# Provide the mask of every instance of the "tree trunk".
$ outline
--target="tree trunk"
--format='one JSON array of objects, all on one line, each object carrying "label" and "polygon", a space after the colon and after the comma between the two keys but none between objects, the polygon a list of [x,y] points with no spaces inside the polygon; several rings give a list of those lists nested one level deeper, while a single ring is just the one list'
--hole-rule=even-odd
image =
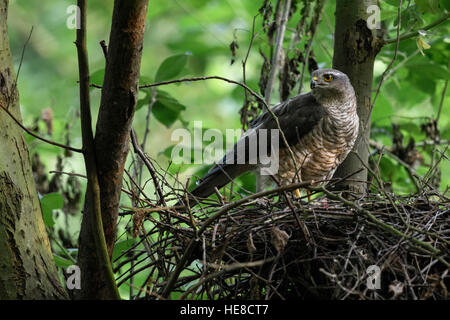
[{"label": "tree trunk", "polygon": [[[124,167],[129,149],[129,139],[132,121],[134,115],[138,92],[138,84],[147,10],[148,0],[115,0],[109,46],[107,54],[105,76],[102,92],[101,103],[96,127],[95,146],[95,153],[100,191],[102,219],[107,247],[110,259],[113,251],[116,234],[116,227]],[[106,279],[98,258],[92,229],[93,209],[86,199],[82,227],[80,234],[79,263],[82,275],[81,285],[82,289],[78,298],[85,299],[108,299],[113,298],[107,288]],[[89,187],[85,198],[89,200]]]},{"label": "tree trunk", "polygon": [[342,163],[336,172],[334,178],[340,178],[345,177],[359,170],[362,170],[337,187],[342,190],[349,190],[358,193],[364,193],[366,188],[367,172],[366,167],[368,163],[370,128],[370,110],[372,91],[373,72],[375,57],[380,50],[382,45],[382,41],[376,37],[376,30],[370,30],[367,26],[366,22],[368,17],[367,7],[371,5],[378,5],[376,0],[365,1],[355,0],[336,0],[336,14],[334,48],[333,67],[347,74],[349,77],[357,95],[358,113],[360,120],[360,130],[357,141],[353,150],[348,156],[346,160]]},{"label": "tree trunk", "polygon": [[[67,299],[67,294],[60,284],[44,223],[32,173],[29,154],[22,130],[0,106],[0,254],[0,300],[7,299]],[[7,20],[8,0],[0,0],[0,105],[6,108],[20,121],[19,97],[15,85],[16,77],[9,45],[7,26]]]}]

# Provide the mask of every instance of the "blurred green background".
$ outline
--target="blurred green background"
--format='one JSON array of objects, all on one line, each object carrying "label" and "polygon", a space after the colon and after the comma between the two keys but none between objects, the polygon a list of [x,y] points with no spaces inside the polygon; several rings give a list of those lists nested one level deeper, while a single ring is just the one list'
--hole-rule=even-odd
[{"label": "blurred green background", "polygon": [[[154,82],[158,70],[169,67],[160,65],[169,57],[178,56],[174,61],[182,63],[174,78],[215,75],[243,81],[242,64],[249,46],[253,20],[264,0],[150,0],[141,70],[141,83]],[[9,13],[9,35],[16,71],[19,67],[21,54],[32,27],[34,28],[30,42],[26,47],[18,83],[23,121],[27,127],[34,128],[42,135],[49,136],[45,123],[41,118],[41,111],[50,107],[53,111],[53,130],[50,139],[80,147],[81,141],[77,79],[78,73],[74,30],[67,28],[66,23],[70,15],[66,9],[76,1],[61,0],[45,1],[10,0]],[[393,138],[392,123],[399,124],[405,146],[411,137],[420,142],[428,139],[421,127],[437,116],[445,84],[449,79],[450,27],[448,22],[423,34],[420,41],[425,41],[432,47],[421,54],[415,37],[401,42],[397,59],[381,90],[372,114],[372,140],[391,147]],[[169,160],[162,152],[178,142],[170,140],[173,130],[185,127],[192,129],[194,121],[201,120],[204,128],[216,128],[220,130],[241,128],[239,111],[244,102],[244,91],[237,86],[217,80],[204,81],[165,86],[158,88],[178,101],[170,106],[171,113],[164,109],[165,105],[155,105],[150,120],[150,133],[144,150],[163,168],[167,168]],[[90,1],[88,11],[88,48],[92,81],[100,84],[105,61],[99,41],[104,40],[108,43],[113,1]],[[76,246],[85,182],[83,178],[76,178],[80,185],[74,184],[72,192],[81,193],[77,206],[70,215],[62,209],[63,205],[54,203],[50,214],[57,224],[50,226],[56,240],[63,230],[72,243],[61,240],[53,249],[58,252],[59,266],[67,262],[62,257],[67,254],[61,247],[71,250],[71,246]],[[76,154],[64,158],[64,151],[27,136],[31,155],[38,154],[46,175],[51,179],[53,170],[84,174],[83,158]],[[448,1],[417,1],[403,1],[401,32],[417,30],[440,17],[448,8]],[[334,14],[335,1],[327,1],[312,48],[319,67],[331,67],[333,48]],[[262,17],[258,15],[255,21],[256,36],[246,66],[247,84],[259,93],[258,83],[263,60],[258,51],[268,52],[267,36],[262,29]],[[416,191],[406,170],[392,158],[384,156],[380,163],[382,176],[398,194],[407,194]],[[444,144],[435,149],[418,148],[423,159],[416,172],[423,177],[428,171],[433,155],[444,158],[439,164],[441,172],[439,188],[444,191],[450,184],[450,163],[447,157],[450,153]],[[381,17],[388,37],[395,38],[398,0],[381,1]],[[374,89],[394,55],[395,43],[384,47],[378,56],[375,65]],[[144,135],[148,102],[148,90],[142,90],[140,105],[134,120],[134,126],[140,139]],[[447,90],[438,123],[442,140],[450,140],[449,90]],[[289,47],[304,1],[296,1],[298,8],[288,24],[284,48]],[[185,165],[170,167],[172,173],[180,172],[183,183],[187,177],[208,167],[200,165]],[[100,89],[91,89],[93,119],[96,119],[100,97]],[[230,45],[234,40],[239,45],[233,65]],[[128,235],[118,239],[124,249],[129,245]],[[271,100],[272,105],[279,101],[278,86]],[[146,193],[152,196],[154,191],[151,183],[146,183]],[[253,179],[247,179],[247,189],[254,190]],[[306,71],[303,88],[308,88],[309,75]],[[124,235],[126,222],[122,221],[119,237]],[[67,188],[69,176],[64,176],[63,187]],[[130,199],[124,195],[123,204],[130,205]],[[296,46],[304,51],[304,40]],[[58,167],[58,155],[62,159]],[[146,172],[143,181],[149,179]]]}]

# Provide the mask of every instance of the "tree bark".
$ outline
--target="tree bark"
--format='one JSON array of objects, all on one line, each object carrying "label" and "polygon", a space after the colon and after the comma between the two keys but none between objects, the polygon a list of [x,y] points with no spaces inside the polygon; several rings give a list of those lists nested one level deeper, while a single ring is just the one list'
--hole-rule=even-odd
[{"label": "tree bark", "polygon": [[68,299],[67,293],[60,284],[44,223],[31,168],[30,159],[27,147],[22,130],[1,107],[6,107],[16,119],[21,120],[18,92],[15,88],[16,77],[9,45],[7,26],[7,20],[8,0],[0,0],[0,145],[0,272],[0,300],[9,299]]},{"label": "tree bark", "polygon": [[[102,92],[101,103],[96,127],[95,144],[95,153],[100,192],[102,219],[108,253],[111,260],[116,234],[116,227],[124,167],[129,149],[129,137],[137,100],[141,58],[142,54],[148,0],[115,0],[111,31],[106,61],[105,77]],[[98,259],[92,227],[93,209],[86,200],[80,236],[79,260],[82,276],[81,284],[82,288],[78,298],[85,299],[112,299],[111,293],[107,288],[107,280]],[[86,199],[90,197],[88,188]]]},{"label": "tree bark", "polygon": [[339,185],[338,189],[345,190],[349,190],[359,194],[364,193],[366,189],[367,171],[366,167],[368,163],[369,149],[370,125],[370,110],[372,91],[373,70],[375,58],[382,46],[382,41],[376,35],[376,30],[370,30],[367,26],[367,17],[368,19],[367,7],[371,5],[378,5],[376,0],[365,1],[355,0],[336,0],[336,14],[334,47],[333,68],[340,70],[348,75],[356,93],[358,106],[358,113],[360,120],[360,129],[358,137],[352,152],[348,156],[346,160],[340,165],[333,178],[340,178],[345,177],[362,169],[361,171]]}]

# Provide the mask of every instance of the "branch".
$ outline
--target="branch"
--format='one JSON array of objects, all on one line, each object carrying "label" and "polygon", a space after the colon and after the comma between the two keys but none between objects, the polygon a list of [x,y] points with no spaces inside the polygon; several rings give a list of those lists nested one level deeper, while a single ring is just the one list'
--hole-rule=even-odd
[{"label": "branch", "polygon": [[400,0],[399,6],[398,9],[398,15],[397,30],[396,45],[394,55],[390,63],[386,68],[381,77],[373,102],[370,106],[370,108],[368,114],[368,118],[366,121],[367,127],[369,123],[370,125],[370,119],[371,113],[376,101],[381,89],[381,87],[384,82],[386,76],[393,65],[397,57],[398,53],[400,38],[400,34],[401,20],[402,16],[401,12],[403,0]]},{"label": "branch", "polygon": [[187,82],[201,81],[213,79],[221,80],[230,83],[238,85],[242,87],[246,90],[264,105],[267,111],[273,118],[277,124],[277,128],[280,132],[282,137],[283,143],[287,146],[290,156],[293,161],[295,168],[296,175],[298,178],[298,169],[295,157],[293,152],[290,146],[280,125],[278,118],[270,108],[268,104],[263,97],[262,97],[246,85],[246,84],[233,80],[219,76],[205,76],[203,77],[185,78],[181,79],[166,81],[143,85],[139,86],[139,88],[146,88],[176,83]]},{"label": "branch", "polygon": [[[79,239],[79,254],[81,262],[83,298],[119,298],[107,286],[106,279],[99,281],[94,277],[104,277],[104,271],[97,261],[95,241],[95,235],[90,230],[91,220],[89,216],[96,212],[101,211],[104,234],[109,260],[112,257],[116,235],[118,214],[125,164],[129,151],[129,137],[137,100],[138,90],[138,81],[142,52],[147,12],[148,0],[135,0],[131,1],[115,0],[113,10],[110,35],[108,43],[104,82],[102,91],[95,132],[95,143],[90,147],[95,148],[96,177],[100,191],[100,209],[88,206],[89,202],[85,201],[85,207],[88,212],[83,215],[82,226]],[[85,83],[83,91],[87,94],[89,83]],[[88,189],[87,196],[92,197]],[[83,78],[83,82],[89,78]]]},{"label": "branch", "polygon": [[51,145],[52,145],[66,149],[71,151],[79,153],[83,153],[83,150],[66,145],[55,142],[42,137],[36,134],[27,128],[17,119],[15,117],[6,107],[0,104],[0,108],[4,110],[16,123],[18,126],[22,128],[25,132],[39,140],[40,140]]},{"label": "branch", "polygon": [[[450,18],[450,13],[446,13],[440,18],[434,22],[418,30],[400,35],[398,38],[400,41],[408,39],[414,37],[418,35],[420,31],[425,30],[425,31],[430,29],[446,21]],[[388,44],[395,43],[397,42],[397,38],[393,39],[386,39],[383,44]]]},{"label": "branch", "polygon": [[228,204],[224,206],[213,215],[208,218],[201,226],[197,231],[197,237],[192,238],[189,243],[183,255],[179,261],[174,271],[171,273],[167,284],[164,288],[161,294],[164,298],[168,297],[174,286],[188,259],[194,251],[199,238],[198,238],[206,229],[210,225],[219,218],[233,208],[240,206],[252,200],[265,196],[279,192],[287,191],[309,186],[309,182],[302,182],[284,186],[270,190],[259,192],[245,198],[240,199],[234,202]]},{"label": "branch", "polygon": [[165,206],[167,206],[166,202],[165,201],[163,193],[159,185],[156,175],[155,170],[152,164],[148,159],[142,149],[141,149],[137,140],[136,134],[134,130],[132,129],[130,133],[132,143],[134,150],[134,151],[140,158],[146,166],[150,173],[153,181],[154,185],[159,197],[159,201]]},{"label": "branch", "polygon": [[[210,225],[215,221],[232,209],[240,206],[256,199],[276,193],[294,190],[301,188],[306,188],[310,186],[310,182],[301,182],[283,186],[270,190],[262,191],[223,206],[213,215],[206,219],[197,231],[197,236],[191,239],[183,255],[179,261],[174,271],[170,275],[169,279],[161,294],[164,298],[168,297],[174,286],[187,261],[194,251],[199,238],[209,225]],[[336,184],[342,180],[346,179],[352,175],[356,174],[363,169],[361,169],[337,181]]]},{"label": "branch", "polygon": [[[256,36],[255,31],[255,24],[256,18],[258,15],[253,16],[251,36],[249,46],[245,57],[242,61],[243,84],[247,84],[246,77],[246,66],[247,62],[253,43]],[[244,102],[243,106],[241,110],[241,122],[243,130],[245,130],[248,125],[248,105],[249,103],[248,98],[248,94],[247,90],[244,90]]]},{"label": "branch", "polygon": [[[440,104],[439,105],[438,111],[435,122],[438,123],[440,118],[441,113],[446,95],[446,93],[448,86],[449,81],[448,78],[445,82],[443,90],[441,96]],[[447,68],[450,73],[450,59],[449,57]]]},{"label": "branch", "polygon": [[287,24],[288,20],[289,13],[291,5],[291,0],[285,0],[284,7],[281,19],[278,28],[277,32],[276,39],[275,51],[272,58],[271,67],[266,87],[264,94],[266,102],[270,105],[270,100],[272,93],[279,64],[280,55],[284,47],[282,47]]},{"label": "branch", "polygon": [[8,103],[7,108],[9,107],[10,99],[10,98],[14,96],[14,92],[16,91],[18,81],[20,72],[21,70],[23,60],[26,48],[31,38],[34,29],[33,25],[28,36],[28,37],[23,47],[19,64],[18,69],[15,80],[12,87],[11,93],[8,97]]},{"label": "branch", "polygon": [[198,288],[208,281],[212,279],[217,278],[222,274],[228,272],[238,269],[250,268],[255,267],[261,266],[274,260],[275,260],[275,256],[270,258],[256,261],[241,263],[243,262],[239,262],[227,265],[220,265],[212,263],[208,263],[208,265],[216,269],[220,270],[212,273],[211,273],[206,276],[202,277],[193,285],[182,294],[179,298],[179,300],[185,300],[189,294],[193,292]]},{"label": "branch", "polygon": [[430,243],[422,241],[412,236],[406,234],[392,226],[382,221],[377,218],[369,211],[360,207],[360,206],[355,203],[345,199],[342,196],[334,194],[323,187],[317,189],[323,192],[332,199],[337,200],[348,206],[349,206],[355,209],[360,213],[367,217],[367,218],[386,231],[394,235],[404,238],[413,242],[428,251],[438,256],[441,252],[440,250],[433,247]]},{"label": "branch", "polygon": [[23,125],[20,120],[16,119],[14,115],[9,111],[9,106],[12,98],[16,89],[21,68],[26,48],[31,38],[34,28],[33,26],[30,31],[29,35],[23,47],[18,68],[17,74],[12,87],[11,93],[7,95],[7,105],[5,106],[0,103],[0,107],[11,117],[14,122],[26,132],[37,139],[52,145],[66,149],[75,152],[82,153],[82,150],[75,148],[46,139],[34,133]]},{"label": "branch", "polygon": [[[202,76],[204,77],[199,77],[185,78],[167,81],[158,82],[150,84],[147,84],[139,86],[139,89],[147,88],[165,85],[170,84],[186,82],[192,82],[208,80],[215,79],[238,85],[242,87],[246,90],[258,100],[261,101],[268,109],[268,105],[265,102],[264,98],[262,97],[246,85],[246,84],[230,79],[219,76]],[[90,85],[98,88],[100,86],[96,85]]]},{"label": "branch", "polygon": [[305,71],[306,65],[309,64],[309,58],[311,51],[313,41],[317,30],[317,26],[319,25],[321,18],[323,10],[324,4],[324,2],[325,1],[321,0],[316,3],[315,12],[315,16],[313,16],[310,27],[310,32],[311,34],[309,39],[308,39],[303,66],[302,65],[302,70],[299,82],[299,87],[298,94],[302,94],[301,93],[303,86],[303,82]]},{"label": "branch", "polygon": [[[87,0],[78,0],[78,6],[80,9],[80,28],[77,29],[76,44],[78,56],[80,92],[80,112],[82,132],[82,137],[85,163],[88,181],[86,200],[87,206],[91,209],[84,213],[90,215],[89,220],[90,221],[97,254],[98,263],[103,271],[102,275],[105,279],[106,284],[101,284],[101,286],[106,285],[108,294],[107,298],[120,299],[120,295],[116,284],[106,243],[103,225],[101,208],[100,189],[97,171],[95,147],[91,123],[90,97],[89,94],[89,74],[88,57],[86,43],[86,22]],[[88,224],[83,226],[90,226]]]}]

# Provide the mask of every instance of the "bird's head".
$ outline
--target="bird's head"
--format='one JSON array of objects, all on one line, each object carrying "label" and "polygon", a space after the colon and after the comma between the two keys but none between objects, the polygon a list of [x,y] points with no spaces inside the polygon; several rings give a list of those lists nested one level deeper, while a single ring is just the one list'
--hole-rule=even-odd
[{"label": "bird's head", "polygon": [[340,100],[344,101],[354,96],[354,90],[347,75],[340,71],[333,69],[319,69],[312,72],[311,87],[312,93],[315,98],[320,102],[326,102],[332,100]]}]

